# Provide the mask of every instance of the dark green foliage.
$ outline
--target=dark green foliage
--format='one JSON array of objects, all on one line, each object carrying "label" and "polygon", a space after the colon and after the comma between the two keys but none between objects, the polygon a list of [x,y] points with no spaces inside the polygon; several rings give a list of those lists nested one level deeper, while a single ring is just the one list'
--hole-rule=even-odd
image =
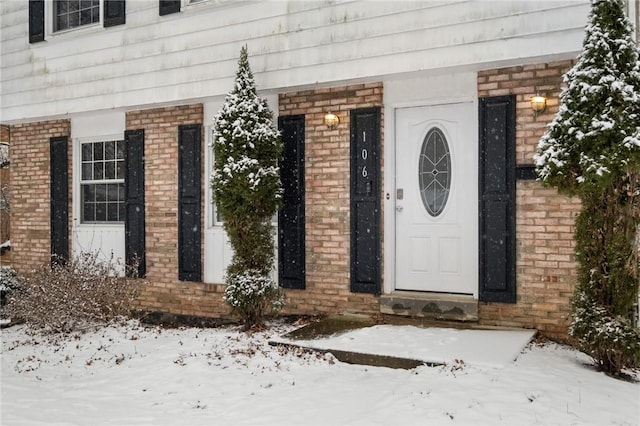
[{"label": "dark green foliage", "polygon": [[592,8],[581,55],[577,63],[565,76],[567,87],[561,94],[559,112],[540,141],[536,158],[537,169],[541,182],[558,188],[561,192],[579,197],[583,206],[576,222],[576,258],[579,264],[577,288],[572,303],[572,323],[569,331],[584,351],[592,356],[600,368],[612,374],[619,374],[623,368],[637,366],[640,359],[640,330],[633,322],[633,309],[638,300],[640,269],[638,234],[640,226],[640,64],[630,25],[624,14],[623,0],[592,0]]},{"label": "dark green foliage", "polygon": [[[227,271],[227,284],[248,272],[266,277],[273,268],[274,252],[273,229],[270,221],[281,205],[281,189],[278,164],[280,160],[282,149],[279,133],[273,124],[273,114],[265,100],[258,97],[252,73],[249,66],[246,46],[241,49],[233,90],[229,92],[221,109],[215,118],[213,133],[214,168],[211,182],[217,208],[224,218],[224,227],[235,254]],[[253,321],[243,308],[233,309],[244,317],[246,324]]]},{"label": "dark green foliage", "polygon": [[261,325],[263,320],[264,314],[269,311],[278,312],[283,306],[284,299],[279,289],[270,278],[264,276],[261,272],[249,270],[241,273],[230,273],[227,278],[227,284],[223,298],[225,302],[231,306],[231,313],[240,316],[244,321],[245,330],[249,330],[253,327]]}]

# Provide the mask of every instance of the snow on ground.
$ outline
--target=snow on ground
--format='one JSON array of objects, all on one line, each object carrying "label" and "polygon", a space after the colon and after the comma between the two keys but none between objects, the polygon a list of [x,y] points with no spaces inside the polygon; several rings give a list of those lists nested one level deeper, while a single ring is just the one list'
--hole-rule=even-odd
[{"label": "snow on ground", "polygon": [[130,323],[127,327],[111,327],[56,342],[42,336],[31,336],[20,326],[2,329],[0,424],[5,425],[189,425],[209,424],[311,425],[500,424],[507,425],[640,424],[640,384],[617,380],[594,371],[583,354],[557,344],[531,345],[512,363],[500,368],[453,363],[443,366],[402,370],[345,364],[335,361],[332,356],[267,345],[269,339],[295,328],[277,321],[266,331],[248,335],[233,327],[213,329],[163,329]]},{"label": "snow on ground", "polygon": [[411,326],[385,325],[378,325],[358,329],[325,338],[310,340],[293,340],[285,338],[277,338],[272,341],[323,350],[336,350],[412,359],[432,364],[445,363],[461,360],[466,364],[485,366],[503,367],[515,360],[521,351],[531,340],[535,334],[535,330],[469,330],[445,328],[426,328]]}]

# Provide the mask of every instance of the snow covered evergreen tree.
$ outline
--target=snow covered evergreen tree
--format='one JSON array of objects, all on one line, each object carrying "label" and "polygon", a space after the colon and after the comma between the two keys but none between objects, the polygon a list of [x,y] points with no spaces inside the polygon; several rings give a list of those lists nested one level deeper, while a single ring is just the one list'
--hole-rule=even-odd
[{"label": "snow covered evergreen tree", "polygon": [[632,38],[632,27],[624,14],[624,0],[593,0],[582,51],[576,64],[564,77],[566,88],[561,92],[559,111],[540,140],[535,160],[541,182],[556,187],[565,194],[578,196],[583,204],[576,222],[576,258],[579,264],[577,288],[573,300],[570,333],[605,371],[616,374],[624,367],[636,364],[640,361],[640,331],[633,326],[630,313],[638,297],[640,270],[637,235],[640,223],[640,65],[637,46]]},{"label": "snow covered evergreen tree", "polygon": [[[264,285],[273,285],[272,281],[258,278],[267,276],[273,267],[274,249],[271,220],[281,204],[281,189],[278,164],[281,156],[282,146],[278,131],[273,124],[273,114],[266,102],[257,95],[254,79],[249,65],[247,49],[245,45],[241,50],[233,89],[227,94],[224,104],[214,119],[212,142],[215,160],[211,183],[217,208],[224,218],[224,227],[234,252],[232,261],[227,271],[227,289],[224,299],[245,318],[245,326],[250,327],[261,319],[262,312],[245,314],[245,310],[236,307],[241,295],[246,298],[249,291],[267,298],[279,301],[279,292],[264,289]],[[251,302],[261,310],[265,304]]]}]

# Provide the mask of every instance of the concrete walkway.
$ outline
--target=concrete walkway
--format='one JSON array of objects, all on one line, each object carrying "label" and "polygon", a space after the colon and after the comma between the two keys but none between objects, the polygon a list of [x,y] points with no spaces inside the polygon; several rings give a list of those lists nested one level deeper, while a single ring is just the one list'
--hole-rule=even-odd
[{"label": "concrete walkway", "polygon": [[466,329],[431,327],[421,327],[413,325],[377,325],[346,318],[347,326],[334,318],[327,320],[339,330],[332,334],[326,333],[327,327],[312,325],[310,327],[323,331],[315,333],[306,333],[304,329],[271,339],[270,344],[283,344],[331,353],[342,362],[399,368],[413,368],[423,364],[434,365],[456,363],[496,368],[500,368],[512,363],[535,335],[536,330]]}]

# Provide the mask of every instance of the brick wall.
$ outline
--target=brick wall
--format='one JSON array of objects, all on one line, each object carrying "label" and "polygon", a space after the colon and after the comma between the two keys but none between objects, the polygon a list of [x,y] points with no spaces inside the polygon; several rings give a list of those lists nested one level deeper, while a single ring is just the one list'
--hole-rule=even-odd
[{"label": "brick wall", "polygon": [[[11,142],[10,148],[12,187],[11,235],[12,241],[12,264],[17,271],[23,272],[49,262],[51,251],[50,218],[50,137],[65,136],[69,137],[68,152],[72,152],[69,120],[53,120],[49,121],[13,125],[10,129]],[[68,155],[70,212],[71,208],[72,169],[71,155]]]},{"label": "brick wall", "polygon": [[[217,316],[228,311],[222,304],[221,298],[223,286],[181,281],[178,280],[178,126],[188,124],[201,124],[203,120],[203,104],[194,104],[128,112],[126,116],[126,126],[127,130],[144,129],[145,133],[145,217],[147,282],[139,299],[140,308],[151,311],[210,317]],[[206,179],[202,184],[202,199],[204,204],[204,189],[207,184]],[[203,139],[203,154],[205,148]]]},{"label": "brick wall", "polygon": [[[559,195],[556,190],[544,187],[535,181],[518,181],[516,189],[517,277],[517,304],[481,303],[479,309],[480,322],[484,324],[538,328],[546,335],[561,340],[566,339],[570,299],[575,286],[576,274],[576,265],[574,257],[574,221],[580,207],[578,200]],[[522,165],[532,164],[538,142],[546,127],[558,110],[558,100],[562,82],[562,75],[573,65],[572,60],[552,63],[529,65],[482,71],[478,73],[478,97],[516,94],[516,163]],[[530,98],[537,93],[547,97],[547,109],[537,116],[530,108]]]},{"label": "brick wall", "polygon": [[[370,294],[350,293],[350,188],[349,184],[350,168],[350,110],[383,105],[383,83],[372,83],[297,92],[279,95],[279,115],[290,115],[305,114],[305,142],[306,242],[306,290],[286,290],[287,302],[285,313],[310,314],[329,312],[346,312],[379,313],[378,299]],[[330,111],[339,116],[341,122],[336,130],[329,130],[323,122],[324,114]],[[381,128],[381,138],[384,132]]]}]

